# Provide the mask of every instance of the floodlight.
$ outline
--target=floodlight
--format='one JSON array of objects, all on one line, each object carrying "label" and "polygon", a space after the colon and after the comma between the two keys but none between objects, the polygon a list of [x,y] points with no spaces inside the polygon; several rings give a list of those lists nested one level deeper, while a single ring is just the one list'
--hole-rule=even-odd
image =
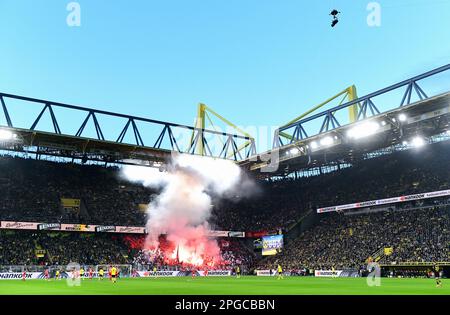
[{"label": "floodlight", "polygon": [[311,148],[314,149],[318,148],[318,146],[317,142],[314,141],[310,143]]},{"label": "floodlight", "polygon": [[320,140],[320,144],[324,146],[328,146],[332,144],[333,144],[334,141],[332,137],[328,136],[326,137],[325,137]]},{"label": "floodlight", "polygon": [[12,132],[8,130],[0,129],[0,140],[11,140],[15,138],[15,134]]},{"label": "floodlight", "polygon": [[404,113],[400,113],[398,117],[399,121],[403,122],[406,121],[407,118],[405,114]]},{"label": "floodlight", "polygon": [[412,139],[412,145],[415,147],[420,147],[426,144],[425,140],[421,137],[417,136]]},{"label": "floodlight", "polygon": [[357,139],[369,136],[374,134],[378,130],[380,126],[377,122],[372,121],[370,122],[365,122],[358,125],[352,128],[347,132],[347,136],[350,138]]},{"label": "floodlight", "polygon": [[297,155],[299,153],[299,149],[295,147],[291,149],[290,152],[292,155]]}]

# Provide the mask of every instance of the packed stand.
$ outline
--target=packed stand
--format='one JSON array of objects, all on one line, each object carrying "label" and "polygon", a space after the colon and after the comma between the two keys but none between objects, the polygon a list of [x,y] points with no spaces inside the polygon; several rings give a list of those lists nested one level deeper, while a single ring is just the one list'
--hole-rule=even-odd
[{"label": "packed stand", "polygon": [[[288,229],[306,214],[317,208],[342,204],[444,189],[449,188],[450,168],[450,146],[446,143],[436,143],[421,151],[409,150],[358,162],[351,167],[318,176],[272,181],[257,181],[258,191],[250,196],[236,196],[224,199],[214,198],[211,222],[213,229],[237,231],[256,231]],[[158,192],[121,179],[118,168],[68,163],[59,163],[5,156],[0,158],[0,220],[6,220],[114,225],[126,225],[145,226],[146,214],[139,209],[139,205],[149,203]],[[80,213],[66,213],[61,210],[60,198],[80,198],[82,204]]]},{"label": "packed stand", "polygon": [[[94,165],[82,165],[70,163],[60,163],[5,156],[0,158],[0,220],[9,221],[53,222],[64,223],[81,223],[107,225],[120,225],[143,226],[145,222],[145,214],[139,208],[139,204],[148,204],[154,192],[139,185],[132,184],[121,179],[118,168],[112,167],[105,167]],[[81,210],[76,212],[64,211],[61,204],[61,198],[73,198],[81,200]]]},{"label": "packed stand", "polygon": [[[306,231],[298,238],[288,244],[281,254],[262,260],[259,264],[259,268],[267,268],[277,263],[281,264],[290,270],[307,269],[345,269],[350,268],[357,269],[364,268],[371,259],[375,259],[374,254],[381,251],[379,263],[396,263],[394,264],[417,262],[450,262],[449,252],[450,240],[450,207],[437,205],[433,207],[409,208],[393,207],[384,211],[364,214],[335,213],[323,215],[321,222],[311,229]],[[392,248],[392,254],[384,254],[384,248]]]},{"label": "packed stand", "polygon": [[[38,232],[2,230],[0,234],[0,265],[56,265],[65,266],[72,262],[84,265],[127,264],[136,265],[146,265],[152,268],[156,266],[159,270],[171,267],[182,267],[184,265],[168,264],[163,255],[165,248],[168,244],[161,242],[160,248],[153,251],[143,250],[145,241],[144,236],[130,235],[113,235],[106,233],[52,232]],[[230,239],[219,240],[223,264],[211,267],[211,269],[231,268],[238,265],[249,269],[254,262],[255,256],[238,241]],[[44,254],[40,258],[36,254],[36,250],[41,250]]]}]

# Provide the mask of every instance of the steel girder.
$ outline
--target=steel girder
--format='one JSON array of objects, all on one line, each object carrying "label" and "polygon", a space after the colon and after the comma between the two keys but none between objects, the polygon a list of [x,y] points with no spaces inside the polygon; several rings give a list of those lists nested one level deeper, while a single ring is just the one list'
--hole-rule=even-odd
[{"label": "steel girder", "polygon": [[[16,126],[11,118],[7,100],[25,101],[31,104],[43,106],[41,110],[30,127],[24,128],[33,131],[37,131],[37,126],[47,110],[50,116],[52,126],[51,130],[38,130],[59,135],[65,135],[83,138],[83,134],[89,121],[93,122],[95,132],[97,140],[114,142],[120,144],[125,143],[124,139],[130,128],[134,137],[134,144],[139,147],[146,147],[176,151],[182,153],[195,154],[195,149],[198,143],[202,143],[206,149],[208,156],[220,158],[229,158],[228,148],[232,149],[232,156],[235,161],[251,155],[256,154],[255,143],[253,138],[236,134],[231,134],[179,124],[117,113],[45,100],[4,93],[0,93],[0,101],[1,107],[6,123],[5,127],[16,128],[18,127],[24,129],[23,126]],[[85,117],[75,134],[69,134],[61,131],[61,127],[67,117],[58,119],[54,109],[57,108],[71,110],[87,113]],[[99,121],[98,116],[106,117],[104,116],[119,118],[124,121],[124,126],[117,129],[118,137],[107,137],[104,133],[105,126]],[[181,129],[190,132],[195,135],[186,150],[182,150],[179,141],[174,134],[174,129]],[[155,135],[144,134],[137,123],[157,126],[162,129],[153,143],[150,137]],[[221,146],[214,150],[208,143],[206,136],[220,139],[220,144],[225,143],[227,146],[225,151]],[[243,155],[238,149],[239,141],[250,144]]]},{"label": "steel girder", "polygon": [[[419,86],[418,81],[435,75],[445,71],[450,70],[450,63],[435,69],[403,81],[356,99],[330,109],[300,120],[296,122],[279,128],[274,134],[273,149],[284,145],[280,136],[281,133],[288,134],[292,136],[290,143],[305,139],[307,137],[323,133],[339,127],[346,124],[337,120],[335,113],[355,105],[359,106],[357,121],[362,120],[368,117],[380,114],[380,111],[373,101],[373,98],[385,94],[403,87],[407,87],[400,102],[400,107],[411,104],[413,92],[417,95],[420,100],[428,99],[430,96],[425,93],[423,89]],[[307,132],[305,124],[314,121],[321,121],[321,127],[318,133]]]}]

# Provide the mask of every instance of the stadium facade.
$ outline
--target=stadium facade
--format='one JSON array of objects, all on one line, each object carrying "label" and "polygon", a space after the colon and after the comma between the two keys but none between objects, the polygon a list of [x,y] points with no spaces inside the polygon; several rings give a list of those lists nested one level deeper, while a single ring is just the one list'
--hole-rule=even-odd
[{"label": "stadium facade", "polygon": [[[142,248],[146,232],[146,215],[141,206],[149,203],[159,191],[121,180],[117,175],[119,164],[134,164],[156,167],[163,172],[173,151],[195,154],[200,145],[204,156],[224,158],[231,157],[261,188],[263,194],[244,200],[215,200],[211,221],[214,233],[210,236],[219,240],[223,263],[210,269],[233,270],[240,265],[246,273],[270,275],[279,263],[289,275],[361,276],[369,272],[367,264],[377,263],[385,276],[429,276],[437,266],[443,276],[449,276],[450,260],[450,200],[449,196],[450,110],[450,91],[430,95],[419,85],[422,81],[450,70],[450,65],[446,65],[280,128],[274,135],[274,144],[271,150],[257,154],[251,137],[96,110],[89,108],[1,93],[0,97],[5,123],[0,128],[0,147],[5,155],[0,158],[0,184],[2,188],[0,226],[3,270],[27,271],[37,265],[61,267],[74,260],[86,266],[117,264],[134,266],[135,275],[150,275],[154,267],[175,273],[194,267],[183,265],[178,256],[168,264],[161,251],[145,252]],[[43,106],[31,127],[16,126],[8,110],[10,100]],[[65,134],[53,108],[83,112],[86,116],[74,134]],[[98,119],[102,115],[122,119],[124,123],[117,139],[106,136]],[[403,88],[398,107],[385,111],[380,111],[375,99]],[[158,127],[156,141],[149,146],[140,128],[143,123]],[[223,147],[213,152],[208,143],[207,134],[222,138]],[[338,118],[340,111],[357,108],[355,121],[343,121]],[[174,133],[176,127],[191,135],[187,144],[178,143]],[[39,123],[46,112],[51,117],[51,129],[39,130]],[[93,124],[95,138],[82,135],[89,123]],[[316,133],[306,128],[317,119]],[[136,143],[124,143],[129,131]],[[162,242],[174,253],[177,245]],[[283,242],[266,238],[283,236]],[[263,255],[265,249],[270,247],[272,255]],[[287,142],[279,135],[290,133]],[[47,161],[48,157],[58,157],[59,161]],[[105,165],[90,165],[91,160]]]}]

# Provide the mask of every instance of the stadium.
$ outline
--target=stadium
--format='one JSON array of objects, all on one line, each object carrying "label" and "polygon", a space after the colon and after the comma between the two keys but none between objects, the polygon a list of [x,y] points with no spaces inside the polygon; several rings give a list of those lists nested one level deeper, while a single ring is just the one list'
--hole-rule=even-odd
[{"label": "stadium", "polygon": [[270,136],[271,145],[261,150],[257,136],[203,103],[199,104],[193,125],[132,114],[125,109],[118,111],[0,91],[0,295],[360,295],[450,295],[450,64],[443,63],[438,67],[398,74],[398,82],[387,76],[384,85],[361,95],[353,84],[335,95],[320,94],[320,105],[301,109],[303,114],[276,128]]}]

